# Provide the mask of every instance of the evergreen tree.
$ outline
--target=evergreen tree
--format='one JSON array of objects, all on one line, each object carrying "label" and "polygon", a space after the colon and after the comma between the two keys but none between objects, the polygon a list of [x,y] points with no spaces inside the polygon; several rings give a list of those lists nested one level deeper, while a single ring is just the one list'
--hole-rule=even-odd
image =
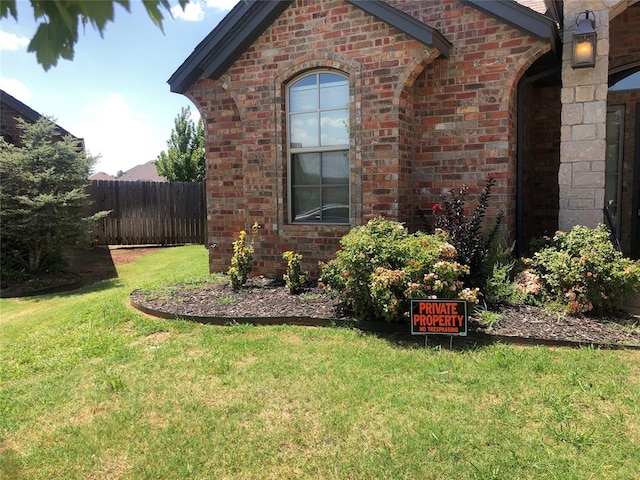
[{"label": "evergreen tree", "polygon": [[191,118],[190,107],[184,107],[174,121],[174,128],[167,143],[168,149],[160,153],[155,162],[158,173],[169,181],[192,182],[199,182],[204,180],[205,174],[205,151],[204,128],[201,118],[196,126]]},{"label": "evergreen tree", "polygon": [[21,271],[36,272],[46,269],[60,260],[65,249],[84,241],[91,220],[104,216],[104,212],[90,218],[83,218],[83,214],[90,201],[85,189],[89,182],[88,176],[95,159],[86,155],[80,147],[78,142],[69,135],[60,140],[54,122],[42,116],[36,123],[31,124],[19,119],[19,127],[22,131],[22,147],[13,146],[0,138],[0,260],[4,274],[10,267]]}]

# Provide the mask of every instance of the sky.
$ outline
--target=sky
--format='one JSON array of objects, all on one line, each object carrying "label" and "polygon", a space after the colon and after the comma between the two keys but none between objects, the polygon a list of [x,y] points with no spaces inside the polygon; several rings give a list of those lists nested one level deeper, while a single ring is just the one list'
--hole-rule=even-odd
[{"label": "sky", "polygon": [[89,24],[80,32],[73,61],[59,60],[58,65],[45,72],[33,53],[27,52],[27,45],[38,27],[29,0],[17,0],[18,21],[11,17],[0,20],[0,88],[41,114],[50,117],[73,135],[84,139],[87,153],[99,157],[92,171],[113,175],[154,159],[166,148],[176,118],[183,107],[190,107],[196,121],[198,117],[195,107],[185,96],[171,92],[167,80],[235,4],[238,0],[192,0],[183,11],[176,0],[171,0],[173,19],[167,12],[163,25],[164,33],[151,22],[140,0],[130,0],[130,13],[116,4],[114,22],[107,24],[102,38]]}]

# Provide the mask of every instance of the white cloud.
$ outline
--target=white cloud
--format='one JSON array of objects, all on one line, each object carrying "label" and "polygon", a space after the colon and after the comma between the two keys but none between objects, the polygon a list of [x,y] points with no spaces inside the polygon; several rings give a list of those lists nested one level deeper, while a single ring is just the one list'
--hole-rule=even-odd
[{"label": "white cloud", "polygon": [[0,77],[0,88],[24,103],[26,103],[32,99],[34,95],[28,87],[18,80],[4,77]]},{"label": "white cloud", "polygon": [[176,5],[172,7],[171,12],[174,18],[183,20],[196,22],[204,20],[204,13],[201,2],[189,2],[185,7],[184,11],[180,5]]},{"label": "white cloud", "polygon": [[186,5],[184,10],[178,4],[171,8],[171,13],[174,18],[187,21],[198,22],[204,20],[205,14],[205,8],[215,10],[221,12],[225,12],[230,10],[240,1],[246,1],[244,0],[192,0]]},{"label": "white cloud", "polygon": [[153,119],[151,114],[137,112],[120,93],[108,93],[99,99],[88,104],[78,114],[83,118],[75,118],[73,123],[66,127],[72,134],[84,138],[86,149],[93,156],[101,155],[94,168],[95,172],[101,171],[114,175],[120,170],[126,171],[135,166],[155,159],[160,152],[166,148],[166,138],[160,138],[158,133],[152,125]]},{"label": "white cloud", "polygon": [[30,41],[27,37],[23,37],[0,30],[0,51],[16,51],[25,49],[28,45]]},{"label": "white cloud", "polygon": [[221,11],[226,11],[230,10],[240,1],[245,1],[243,0],[206,0],[206,4],[207,8],[212,8]]}]

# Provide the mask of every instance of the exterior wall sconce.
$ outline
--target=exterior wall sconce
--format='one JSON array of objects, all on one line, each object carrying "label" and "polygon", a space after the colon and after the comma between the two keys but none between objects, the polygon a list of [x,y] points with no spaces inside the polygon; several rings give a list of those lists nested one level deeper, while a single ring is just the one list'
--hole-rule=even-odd
[{"label": "exterior wall sconce", "polygon": [[576,23],[577,27],[573,37],[573,48],[572,52],[571,65],[573,69],[582,68],[591,68],[595,67],[597,36],[595,29],[595,14],[591,11],[587,10],[578,14],[576,18]]}]

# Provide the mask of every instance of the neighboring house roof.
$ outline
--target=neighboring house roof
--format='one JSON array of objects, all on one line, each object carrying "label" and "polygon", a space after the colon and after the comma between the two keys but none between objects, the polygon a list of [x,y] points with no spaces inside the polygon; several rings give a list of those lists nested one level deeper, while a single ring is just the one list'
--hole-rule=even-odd
[{"label": "neighboring house roof", "polygon": [[91,180],[116,180],[116,178],[104,172],[97,172],[97,173],[90,175],[89,178]]},{"label": "neighboring house roof", "polygon": [[[6,91],[0,89],[0,103],[4,109],[4,106],[12,109],[19,114],[19,116],[33,123],[37,122],[43,115],[33,109],[6,92]],[[68,135],[80,141],[81,148],[85,150],[84,140],[73,135],[65,129],[56,124],[56,127],[62,137]]]},{"label": "neighboring house roof", "polygon": [[144,164],[138,165],[130,169],[115,180],[122,181],[141,181],[162,182],[166,182],[166,179],[158,174],[155,162],[153,160]]},{"label": "neighboring house roof", "polygon": [[[293,0],[262,1],[258,0],[241,0],[195,49],[192,53],[173,74],[168,81],[172,92],[185,93],[196,80],[202,76],[217,80],[261,34],[292,4]],[[557,21],[544,15],[548,11],[555,17],[554,0],[461,0],[466,4],[507,23],[518,29],[551,43],[553,52],[560,45]],[[393,26],[426,45],[433,47],[440,51],[441,55],[447,57],[452,44],[437,30],[381,0],[346,0],[346,1]],[[547,1],[552,4],[550,8],[546,7]]]}]

